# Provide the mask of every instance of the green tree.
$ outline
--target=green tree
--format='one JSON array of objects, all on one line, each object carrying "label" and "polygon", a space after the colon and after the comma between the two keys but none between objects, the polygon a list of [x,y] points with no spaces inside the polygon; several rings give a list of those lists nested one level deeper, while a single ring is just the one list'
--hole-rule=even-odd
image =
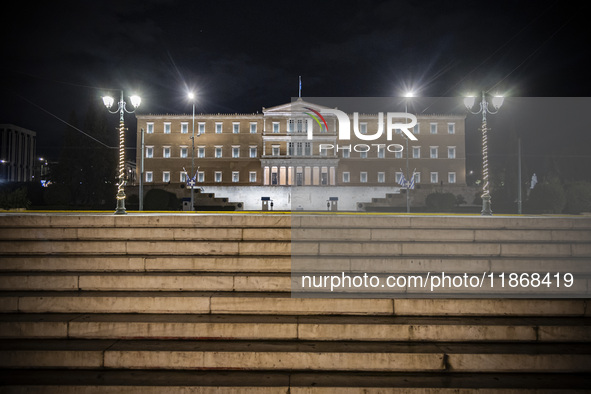
[{"label": "green tree", "polygon": [[525,206],[527,211],[531,213],[550,213],[557,214],[562,212],[566,204],[566,196],[563,188],[561,184],[555,181],[538,184],[533,189]]},{"label": "green tree", "polygon": [[67,187],[69,194],[61,193],[62,198],[67,195],[71,196],[68,204],[89,208],[115,206],[117,150],[109,146],[106,142],[113,139],[108,137],[117,135],[113,129],[110,135],[106,115],[96,104],[90,106],[86,114],[83,125],[81,129],[76,115],[72,114],[65,132],[64,140],[58,164],[53,177],[56,182]]},{"label": "green tree", "polygon": [[591,183],[582,181],[580,182],[575,182],[568,184],[565,189],[566,195],[566,206],[564,211],[567,213],[576,214],[583,212],[591,212]]}]

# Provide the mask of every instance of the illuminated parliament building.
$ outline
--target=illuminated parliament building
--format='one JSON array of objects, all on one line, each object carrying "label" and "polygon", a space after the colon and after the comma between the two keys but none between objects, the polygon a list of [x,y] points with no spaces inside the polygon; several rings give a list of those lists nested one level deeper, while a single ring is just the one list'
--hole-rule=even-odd
[{"label": "illuminated parliament building", "polygon": [[[286,104],[264,109],[258,114],[218,114],[172,115],[137,114],[137,177],[143,180],[144,193],[151,188],[162,188],[173,192],[180,198],[189,198],[190,190],[187,181],[194,176],[196,192],[225,198],[244,210],[260,210],[265,202],[272,202],[275,210],[327,210],[362,210],[372,205],[406,205],[406,186],[410,187],[413,205],[423,205],[425,193],[443,189],[450,192],[465,185],[465,115],[416,115],[417,123],[411,130],[417,141],[410,140],[398,129],[388,137],[385,131],[378,139],[370,140],[379,126],[379,114],[358,114],[356,125],[351,113],[351,139],[346,141],[339,139],[339,119],[335,116],[318,116],[325,107],[298,99]],[[191,175],[193,148],[192,139],[194,129],[194,171]]]}]

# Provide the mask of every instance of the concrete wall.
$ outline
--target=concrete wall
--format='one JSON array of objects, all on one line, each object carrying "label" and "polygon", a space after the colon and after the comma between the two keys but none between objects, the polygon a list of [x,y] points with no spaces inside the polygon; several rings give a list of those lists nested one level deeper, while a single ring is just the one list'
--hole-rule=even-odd
[{"label": "concrete wall", "polygon": [[328,197],[338,197],[338,210],[357,211],[357,202],[367,202],[374,198],[383,198],[388,193],[399,193],[399,187],[370,187],[338,186],[310,187],[302,186],[298,187],[258,186],[251,186],[241,187],[231,186],[204,187],[203,193],[215,193],[216,197],[227,197],[230,202],[244,202],[244,210],[261,210],[262,205],[261,197],[270,197],[274,205],[273,210],[294,210],[298,209],[326,211]]}]

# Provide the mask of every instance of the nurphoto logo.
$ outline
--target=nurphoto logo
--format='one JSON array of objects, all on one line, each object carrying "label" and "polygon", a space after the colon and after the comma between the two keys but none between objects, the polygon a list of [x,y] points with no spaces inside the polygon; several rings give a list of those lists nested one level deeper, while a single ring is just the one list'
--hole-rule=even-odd
[{"label": "nurphoto logo", "polygon": [[[309,107],[303,107],[309,111],[304,113],[314,119],[320,129],[328,130],[327,122],[323,115],[330,115],[335,116],[338,121],[338,141],[347,141],[351,139],[351,122],[349,116],[343,111],[336,109],[327,109],[323,108],[318,111]],[[392,140],[393,132],[398,129],[411,141],[418,141],[417,137],[410,131],[417,123],[417,119],[415,115],[409,113],[391,112],[386,113],[386,136],[388,141]],[[359,117],[358,112],[353,112],[353,131],[355,135],[359,140],[368,141],[374,141],[380,138],[384,133],[384,115],[382,112],[378,113],[378,120],[377,131],[373,134],[366,134],[361,132],[359,126]],[[335,149],[338,151],[344,149],[353,150],[357,152],[366,152],[370,150],[370,145],[366,144],[360,144],[343,146],[331,144],[321,144],[321,149]],[[398,144],[370,144],[375,145],[379,148],[384,147],[390,152],[400,152],[404,149],[402,145]],[[307,124],[307,139],[312,141],[313,137],[312,121]],[[397,122],[401,119],[410,119],[409,123],[403,123]]]}]

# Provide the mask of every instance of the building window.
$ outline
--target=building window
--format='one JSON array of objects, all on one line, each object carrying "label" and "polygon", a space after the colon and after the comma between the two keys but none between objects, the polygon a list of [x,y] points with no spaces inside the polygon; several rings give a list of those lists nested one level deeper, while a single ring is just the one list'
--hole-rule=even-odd
[{"label": "building window", "polygon": [[321,169],[320,180],[320,184],[323,185],[328,185],[328,168],[326,167],[322,167]]},{"label": "building window", "polygon": [[215,171],[214,177],[214,181],[217,183],[223,182],[222,181],[222,172],[220,171]]},{"label": "building window", "polygon": [[197,182],[202,183],[205,181],[205,173],[203,171],[199,171],[197,174]]},{"label": "building window", "polygon": [[345,183],[349,183],[350,181],[350,173],[348,172],[343,172],[342,175],[342,182]]},{"label": "building window", "polygon": [[448,134],[455,134],[455,123],[448,123]]},{"label": "building window", "polygon": [[232,158],[239,158],[240,156],[240,148],[235,146],[233,147],[232,148]]},{"label": "building window", "polygon": [[360,182],[363,183],[367,183],[367,172],[361,172],[360,175]]},{"label": "building window", "polygon": [[154,132],[154,123],[152,122],[148,123],[147,124],[147,128],[146,132],[149,134],[153,134]]},{"label": "building window", "polygon": [[250,133],[252,134],[256,134],[257,132],[257,124],[255,123],[250,123]]},{"label": "building window", "polygon": [[322,144],[320,146],[320,156],[325,157],[327,156],[327,147]]},{"label": "building window", "polygon": [[412,150],[412,157],[416,159],[420,158],[420,147],[413,147]]},{"label": "building window", "polygon": [[436,172],[431,172],[430,175],[430,179],[431,183],[438,183],[438,173]]},{"label": "building window", "polygon": [[367,151],[361,151],[360,154],[360,158],[364,158],[363,159],[367,158]]},{"label": "building window", "polygon": [[249,151],[250,158],[256,158],[257,156],[257,147],[251,147],[250,146]]},{"label": "building window", "polygon": [[170,182],[170,172],[168,171],[163,171],[162,175],[163,175],[162,180],[165,184],[166,183]]},{"label": "building window", "polygon": [[221,134],[222,132],[222,123],[218,122],[216,122],[215,125],[215,133],[217,134]]},{"label": "building window", "polygon": [[435,159],[438,158],[438,147],[430,147],[430,157],[431,159]]},{"label": "building window", "polygon": [[235,134],[239,134],[240,130],[240,124],[238,123],[233,123],[233,133]]},{"label": "building window", "polygon": [[183,134],[187,134],[188,132],[188,123],[186,122],[182,122],[181,125],[181,133]]},{"label": "building window", "polygon": [[417,123],[413,128],[413,134],[420,134],[420,130],[419,123]]},{"label": "building window", "polygon": [[431,123],[430,126],[430,133],[433,134],[437,134],[437,123]]},{"label": "building window", "polygon": [[201,122],[198,125],[198,135],[204,134],[205,132],[205,123]]},{"label": "building window", "polygon": [[145,157],[148,158],[153,158],[153,153],[154,149],[153,146],[146,146]]},{"label": "building window", "polygon": [[385,173],[383,172],[378,172],[377,177],[378,183],[385,183]]},{"label": "building window", "polygon": [[396,151],[395,154],[395,158],[399,159],[402,158],[403,158],[403,151]]},{"label": "building window", "polygon": [[272,125],[272,129],[273,133],[279,133],[280,131],[280,123],[278,122],[273,122]]},{"label": "building window", "polygon": [[288,131],[289,133],[294,132],[294,120],[292,119],[291,118],[288,122]]},{"label": "building window", "polygon": [[201,146],[199,147],[198,148],[198,158],[205,158],[205,147]]},{"label": "building window", "polygon": [[342,150],[342,158],[350,158],[350,147],[344,147]]},{"label": "building window", "polygon": [[182,183],[186,183],[187,181],[187,173],[183,171],[184,172],[180,172],[180,182]]},{"label": "building window", "polygon": [[180,149],[180,157],[183,158],[187,158],[188,156],[188,148],[186,147],[181,146]]},{"label": "building window", "polygon": [[296,131],[298,133],[302,133],[306,131],[304,127],[305,123],[302,119],[298,119],[296,125],[297,126]]},{"label": "building window", "polygon": [[147,171],[145,174],[145,181],[148,182],[153,182],[153,172],[151,171]]},{"label": "building window", "polygon": [[272,156],[279,156],[280,154],[280,146],[278,145],[273,145],[272,148]]},{"label": "building window", "polygon": [[257,173],[253,171],[249,172],[249,181],[252,183],[256,182],[257,177]]},{"label": "building window", "polygon": [[171,132],[171,123],[167,122],[165,122],[164,125],[164,133],[166,134],[170,134]]},{"label": "building window", "polygon": [[163,147],[163,158],[170,158],[170,147]]},{"label": "building window", "polygon": [[456,183],[456,173],[454,172],[449,172],[448,175],[448,183],[453,184],[451,183]]},{"label": "building window", "polygon": [[360,133],[365,135],[366,133],[367,135],[367,123],[360,123],[359,125]]},{"label": "building window", "polygon": [[215,158],[222,158],[222,147],[215,147]]},{"label": "building window", "polygon": [[232,182],[236,183],[239,182],[239,172],[237,171],[233,171],[232,174]]},{"label": "building window", "polygon": [[401,182],[402,182],[403,173],[401,172],[396,172],[395,175],[395,179],[396,183],[402,186],[403,186]]},{"label": "building window", "polygon": [[378,158],[384,158],[385,156],[385,146],[378,146],[377,155]]},{"label": "building window", "polygon": [[455,159],[456,157],[456,147],[448,147],[448,158],[451,159]]},{"label": "building window", "polygon": [[304,145],[305,152],[303,153],[307,156],[311,156],[312,154],[312,144],[308,142],[307,141]]}]

